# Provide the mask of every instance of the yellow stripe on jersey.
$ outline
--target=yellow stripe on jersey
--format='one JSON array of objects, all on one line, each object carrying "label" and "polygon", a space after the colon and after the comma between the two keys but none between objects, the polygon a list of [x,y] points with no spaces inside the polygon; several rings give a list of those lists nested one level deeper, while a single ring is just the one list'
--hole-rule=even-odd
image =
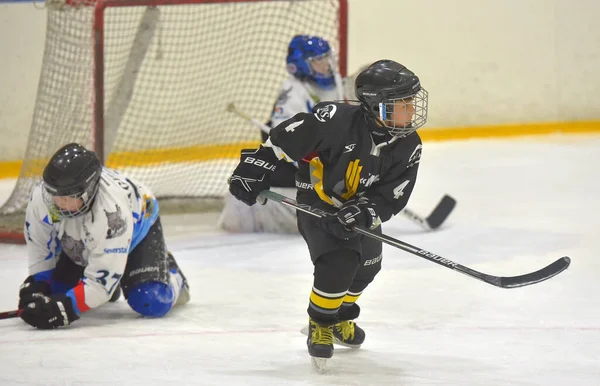
[{"label": "yellow stripe on jersey", "polygon": [[311,173],[311,183],[315,191],[321,199],[323,201],[335,207],[335,205],[331,198],[324,193],[323,186],[323,165],[318,157],[314,157],[314,158],[310,160],[309,166]]},{"label": "yellow stripe on jersey", "polygon": [[311,290],[310,301],[320,308],[330,310],[334,310],[339,308],[344,300],[344,296],[339,297],[335,298],[329,298],[318,294]]},{"label": "yellow stripe on jersey", "polygon": [[[350,162],[346,171],[345,180],[346,192],[340,196],[346,201],[356,195],[360,182],[360,176],[363,166],[360,165],[360,160],[359,159]],[[324,192],[323,185],[323,170],[324,166],[318,156],[310,160],[311,182],[315,191],[321,199],[323,201],[335,207],[335,204],[331,198]]]},{"label": "yellow stripe on jersey", "polygon": [[346,179],[345,183],[346,187],[346,192],[342,196],[343,199],[348,200],[356,194],[360,181],[360,174],[363,167],[359,165],[360,160],[358,159],[349,163],[346,173]]}]

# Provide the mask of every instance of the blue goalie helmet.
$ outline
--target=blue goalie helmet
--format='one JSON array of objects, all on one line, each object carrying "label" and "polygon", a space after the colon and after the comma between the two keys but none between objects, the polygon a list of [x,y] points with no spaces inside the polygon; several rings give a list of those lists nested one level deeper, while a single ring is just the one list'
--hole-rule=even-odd
[{"label": "blue goalie helmet", "polygon": [[321,37],[305,35],[298,35],[293,37],[289,45],[287,60],[287,69],[290,74],[301,80],[309,80],[324,88],[328,88],[335,85],[335,81],[332,67],[332,52],[329,43]]}]

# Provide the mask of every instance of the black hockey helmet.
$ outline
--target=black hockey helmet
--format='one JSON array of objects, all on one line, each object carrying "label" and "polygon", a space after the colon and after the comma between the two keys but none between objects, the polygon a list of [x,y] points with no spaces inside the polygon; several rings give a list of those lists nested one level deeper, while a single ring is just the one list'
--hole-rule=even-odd
[{"label": "black hockey helmet", "polygon": [[372,64],[358,75],[355,82],[356,94],[364,110],[384,125],[392,136],[405,137],[424,125],[427,119],[427,111],[428,93],[421,85],[418,77],[403,65],[391,60],[380,60]]},{"label": "black hockey helmet", "polygon": [[[44,200],[51,212],[56,214],[60,217],[69,218],[76,217],[89,211],[92,203],[98,190],[102,167],[98,157],[93,151],[88,150],[78,143],[71,143],[62,147],[52,156],[43,173],[43,194]],[[70,197],[83,200],[77,209],[70,208],[68,209],[59,207],[56,202],[56,197]]]}]

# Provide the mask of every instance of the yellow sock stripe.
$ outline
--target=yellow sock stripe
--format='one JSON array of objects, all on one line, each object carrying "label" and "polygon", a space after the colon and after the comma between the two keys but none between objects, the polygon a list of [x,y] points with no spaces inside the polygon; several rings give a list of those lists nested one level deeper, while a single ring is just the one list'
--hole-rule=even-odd
[{"label": "yellow sock stripe", "polygon": [[346,294],[344,298],[343,299],[343,303],[355,303],[358,299],[360,296],[360,294],[356,295],[354,295]]},{"label": "yellow sock stripe", "polygon": [[310,300],[311,302],[320,308],[333,310],[339,308],[344,300],[344,296],[336,298],[329,298],[321,296],[317,294],[313,291],[311,291]]}]

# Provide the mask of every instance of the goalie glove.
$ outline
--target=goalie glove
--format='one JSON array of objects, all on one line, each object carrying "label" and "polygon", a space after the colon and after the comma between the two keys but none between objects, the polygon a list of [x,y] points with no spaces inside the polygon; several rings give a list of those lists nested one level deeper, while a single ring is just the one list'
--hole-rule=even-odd
[{"label": "goalie glove", "polygon": [[375,205],[369,201],[367,197],[362,197],[348,201],[333,215],[322,217],[316,221],[320,227],[340,239],[348,239],[354,237],[358,234],[353,228],[356,226],[372,230],[378,227],[382,223],[375,210]]},{"label": "goalie glove", "polygon": [[64,294],[58,294],[47,296],[37,293],[30,296],[26,305],[21,311],[20,318],[30,325],[39,329],[53,329],[59,327],[67,326],[79,318],[75,311],[70,298]]},{"label": "goalie glove", "polygon": [[250,206],[256,203],[259,193],[270,188],[269,180],[271,173],[275,171],[276,167],[277,158],[271,149],[262,146],[258,149],[245,149],[241,151],[241,156],[240,161],[229,180],[229,190],[231,194],[239,200]]}]

